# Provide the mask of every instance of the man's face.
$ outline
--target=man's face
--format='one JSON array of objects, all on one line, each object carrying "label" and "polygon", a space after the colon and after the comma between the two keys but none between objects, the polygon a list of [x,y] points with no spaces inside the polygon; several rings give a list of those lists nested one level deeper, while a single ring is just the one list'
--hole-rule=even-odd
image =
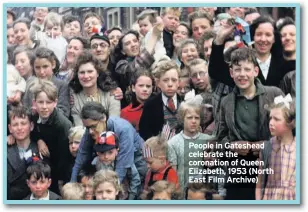
[{"label": "man's face", "polygon": [[110,52],[110,45],[105,41],[101,39],[92,39],[91,42],[91,51],[94,56],[99,60],[104,62],[109,58]]},{"label": "man's face", "polygon": [[46,7],[36,7],[36,9],[34,13],[34,17],[37,23],[41,25],[42,24],[44,23],[44,20],[48,13],[48,8]]},{"label": "man's face", "polygon": [[199,40],[204,33],[204,32],[212,29],[212,27],[210,21],[206,18],[198,18],[194,20],[193,20],[191,24],[192,24],[193,37],[196,41]]}]

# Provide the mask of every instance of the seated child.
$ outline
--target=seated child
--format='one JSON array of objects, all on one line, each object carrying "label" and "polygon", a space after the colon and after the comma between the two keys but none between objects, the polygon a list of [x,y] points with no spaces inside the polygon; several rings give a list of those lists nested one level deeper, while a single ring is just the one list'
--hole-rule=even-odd
[{"label": "seated child", "polygon": [[62,187],[62,191],[61,192],[63,200],[84,200],[85,196],[85,192],[83,186],[78,183],[67,183]]},{"label": "seated child", "polygon": [[30,189],[32,195],[28,195],[24,200],[60,200],[61,198],[60,196],[53,192],[48,190],[51,184],[51,169],[49,165],[46,162],[42,161],[39,161],[35,162],[27,168],[27,184]]},{"label": "seated child", "polygon": [[181,191],[182,190],[176,189],[176,188],[174,184],[167,181],[161,180],[162,181],[158,181],[153,185],[149,188],[149,191],[144,191],[141,196],[141,199],[146,200],[178,200],[182,199],[183,195]]},{"label": "seated child", "polygon": [[164,180],[169,182],[175,184],[176,187],[179,187],[178,181],[178,177],[176,172],[169,163],[166,158],[167,152],[167,141],[161,136],[154,136],[156,137],[152,137],[145,142],[144,149],[144,157],[147,163],[149,169],[146,176],[145,181],[144,190],[146,190],[156,182],[162,180]]},{"label": "seated child", "polygon": [[[95,165],[97,171],[104,170],[110,170],[115,171],[116,169],[116,158],[118,154],[119,148],[118,139],[114,133],[109,131],[107,132],[103,132],[101,135],[101,140],[97,142],[94,146],[94,150],[98,156],[94,158],[93,162],[92,160],[92,165]],[[140,186],[140,177],[138,172],[136,168],[133,168],[130,174],[126,176],[126,180],[122,183],[126,185],[125,181],[127,180],[129,185],[128,192],[129,199],[135,199],[137,195],[138,191],[138,187]]]},{"label": "seated child", "polygon": [[96,173],[94,177],[94,187],[95,199],[98,200],[115,200],[119,198],[119,195],[122,190],[119,179],[117,175],[114,171],[108,170],[103,170],[96,172]]}]

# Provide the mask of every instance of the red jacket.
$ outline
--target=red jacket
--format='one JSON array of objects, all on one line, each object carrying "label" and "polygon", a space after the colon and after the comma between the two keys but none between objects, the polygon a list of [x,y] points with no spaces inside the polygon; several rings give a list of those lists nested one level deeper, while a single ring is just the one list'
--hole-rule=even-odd
[{"label": "red jacket", "polygon": [[138,106],[134,108],[132,108],[132,102],[131,104],[121,110],[121,112],[120,117],[127,120],[128,121],[132,124],[137,131],[139,131],[139,123],[143,110],[143,104],[141,104]]}]

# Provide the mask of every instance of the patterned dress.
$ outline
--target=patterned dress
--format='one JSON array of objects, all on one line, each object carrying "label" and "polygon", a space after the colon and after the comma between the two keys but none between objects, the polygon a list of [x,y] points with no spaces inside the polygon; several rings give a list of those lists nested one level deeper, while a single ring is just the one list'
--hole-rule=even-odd
[{"label": "patterned dress", "polygon": [[272,149],[271,156],[269,164],[269,167],[274,170],[274,174],[268,175],[268,178],[263,199],[264,200],[295,200],[296,173],[296,141],[295,136],[293,142],[289,144],[282,144],[276,137],[272,139]]}]

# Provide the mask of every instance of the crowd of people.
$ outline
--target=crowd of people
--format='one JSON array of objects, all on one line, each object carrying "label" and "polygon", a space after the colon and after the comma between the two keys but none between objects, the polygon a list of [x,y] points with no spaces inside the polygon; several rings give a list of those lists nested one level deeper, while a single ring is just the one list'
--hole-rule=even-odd
[{"label": "crowd of people", "polygon": [[[258,8],[230,7],[220,11],[215,7],[201,7],[190,13],[187,20],[181,20],[182,7],[165,7],[159,12],[152,9],[145,9],[137,16],[137,20],[130,29],[122,29],[119,25],[106,29],[105,19],[93,12],[88,13],[82,18],[72,15],[62,16],[46,7],[36,7],[32,20],[17,17],[13,10],[7,10],[7,184],[7,200],[213,200],[294,200],[296,183],[295,91],[296,55],[296,26],[292,17],[284,17],[275,22],[268,14],[261,14]],[[199,165],[198,169],[211,169],[222,170],[223,175],[196,174],[195,179],[203,177],[207,181],[199,182],[190,179],[189,152],[198,150],[186,148],[188,143],[201,144],[224,144],[222,149],[203,149],[204,152],[222,151],[223,158],[207,157],[193,158],[197,162],[224,160],[230,165],[214,166]],[[257,182],[238,182],[228,179],[255,178]],[[226,180],[210,182],[209,177],[218,177]],[[237,153],[238,157],[229,157],[226,151]],[[264,169],[272,169],[274,173],[264,174]],[[259,169],[259,173],[250,173],[251,168]],[[233,160],[245,161],[234,166]],[[225,144],[235,144],[227,149]],[[259,167],[255,161],[263,161]],[[257,148],[244,148],[249,145]],[[242,164],[254,164],[249,167]]]}]

